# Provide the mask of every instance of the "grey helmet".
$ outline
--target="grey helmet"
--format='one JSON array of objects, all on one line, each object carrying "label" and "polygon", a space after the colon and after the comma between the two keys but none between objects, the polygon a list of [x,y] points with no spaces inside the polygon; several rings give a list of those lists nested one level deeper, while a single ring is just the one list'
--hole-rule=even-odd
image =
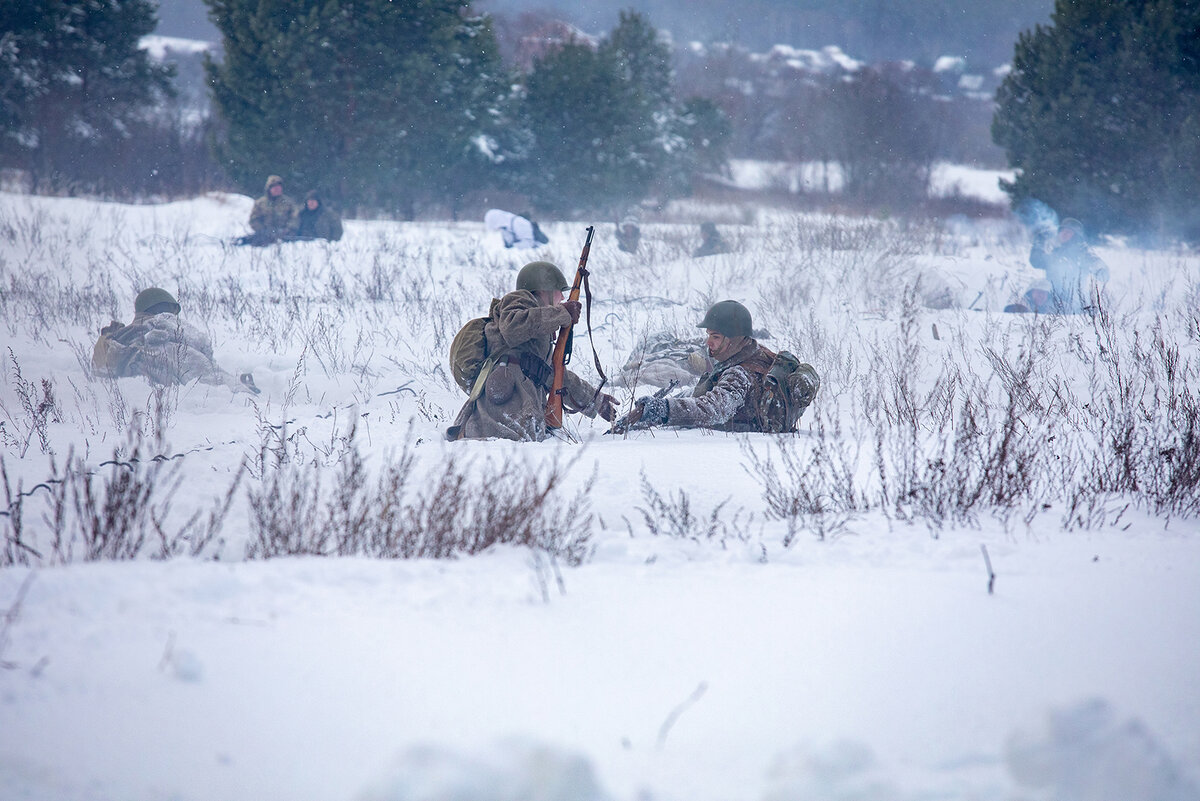
[{"label": "grey helmet", "polygon": [[516,285],[516,290],[525,290],[533,292],[542,291],[567,291],[570,287],[561,270],[555,264],[545,261],[535,261],[525,265],[518,274]]},{"label": "grey helmet", "polygon": [[726,300],[717,303],[710,307],[704,318],[697,326],[702,329],[714,330],[728,337],[744,336],[748,337],[752,336],[752,320],[751,315],[747,308],[739,302],[731,300]]},{"label": "grey helmet", "polygon": [[161,313],[166,312],[177,314],[181,311],[180,305],[173,295],[166,290],[156,287],[151,287],[140,292],[135,299],[135,313]]}]

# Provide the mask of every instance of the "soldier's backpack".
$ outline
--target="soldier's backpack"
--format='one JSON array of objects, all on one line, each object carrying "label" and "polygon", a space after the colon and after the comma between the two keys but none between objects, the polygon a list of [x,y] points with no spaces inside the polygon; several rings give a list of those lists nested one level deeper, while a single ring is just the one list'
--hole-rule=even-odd
[{"label": "soldier's backpack", "polygon": [[454,380],[466,393],[470,394],[481,369],[488,356],[487,342],[484,332],[485,326],[491,320],[490,316],[473,319],[464,324],[452,341],[449,353],[449,363]]},{"label": "soldier's backpack", "polygon": [[820,380],[814,368],[809,364],[800,362],[797,357],[787,351],[780,351],[762,378],[762,388],[758,404],[758,417],[765,432],[770,433],[794,432],[799,419],[814,397],[820,385]]}]

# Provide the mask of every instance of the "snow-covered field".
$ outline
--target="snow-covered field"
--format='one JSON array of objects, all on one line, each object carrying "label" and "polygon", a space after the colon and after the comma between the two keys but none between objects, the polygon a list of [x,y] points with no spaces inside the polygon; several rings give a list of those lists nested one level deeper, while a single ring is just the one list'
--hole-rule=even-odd
[{"label": "snow-covered field", "polygon": [[[793,193],[806,192],[840,192],[844,186],[844,176],[838,164],[817,162],[795,163],[742,159],[730,160],[731,181],[734,185],[747,190],[781,190]],[[935,197],[958,196],[980,200],[992,204],[1007,206],[1009,197],[1000,188],[999,180],[1013,178],[1013,171],[989,169],[941,162],[934,165],[930,177],[930,191]]]},{"label": "snow-covered field", "polygon": [[[1193,801],[1200,797],[1200,506],[1196,408],[1200,382],[1200,255],[1100,246],[1113,275],[1102,317],[1036,318],[997,311],[1035,278],[1016,222],[921,224],[679,205],[676,223],[646,223],[638,257],[617,251],[611,224],[599,224],[591,258],[596,346],[614,376],[647,333],[689,335],[711,301],[742,299],[770,340],[815,364],[824,384],[795,437],[662,430],[608,437],[603,422],[571,419],[562,436],[543,443],[445,442],[440,434],[462,402],[445,364],[450,338],[535,256],[574,268],[585,224],[545,223],[551,244],[533,253],[506,251],[482,223],[347,222],[344,241],[246,249],[222,244],[245,230],[251,199],[223,194],[152,207],[0,194],[0,439],[7,509],[0,526],[0,798],[46,801],[194,799],[841,801]],[[141,379],[101,380],[90,371],[90,350],[101,325],[131,316],[134,292],[155,283],[177,294],[186,319],[208,332],[225,369],[255,374],[258,398],[200,384],[158,392]],[[502,518],[516,496],[554,479],[531,537],[448,558],[381,558],[386,550],[342,535],[397,513],[404,531],[455,533]],[[737,253],[693,260],[697,219],[717,219]],[[595,378],[581,327],[573,368]],[[390,495],[383,476],[406,463],[405,485]],[[654,388],[615,389],[622,402]]]}]

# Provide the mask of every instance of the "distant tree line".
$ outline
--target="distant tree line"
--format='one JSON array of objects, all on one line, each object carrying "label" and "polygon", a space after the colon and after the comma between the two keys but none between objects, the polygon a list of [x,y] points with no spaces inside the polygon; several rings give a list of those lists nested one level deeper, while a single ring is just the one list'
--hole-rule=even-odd
[{"label": "distant tree line", "polygon": [[208,157],[203,126],[192,125],[173,113],[172,69],[156,63],[137,45],[141,37],[155,30],[155,4],[146,0],[119,2],[59,2],[49,0],[0,3],[0,167],[19,168],[30,191],[55,193],[81,191],[128,197],[202,190],[214,180],[214,166]]},{"label": "distant tree line", "polygon": [[214,102],[226,133],[219,147],[223,164],[240,187],[254,189],[268,172],[288,175],[299,185],[321,187],[335,201],[372,208],[390,208],[409,216],[425,206],[447,204],[453,209],[471,192],[497,186],[525,195],[539,211],[565,214],[582,208],[612,210],[641,198],[653,185],[668,184],[701,160],[688,135],[697,118],[691,107],[675,103],[667,47],[643,16],[624,12],[613,31],[597,43],[568,39],[545,48],[526,73],[515,73],[504,64],[488,18],[464,15],[458,0],[414,0],[400,5],[381,1],[206,0],[224,37],[224,59],[207,64]]},{"label": "distant tree line", "polygon": [[[1012,44],[1019,32],[1047,19],[1055,0],[1001,0],[997,2],[964,2],[957,0],[737,0],[643,0],[637,5],[660,26],[670,30],[677,43],[734,41],[757,52],[781,43],[810,48],[833,44],[870,62],[910,59],[927,64],[946,54],[966,57],[975,68],[991,69],[1006,63],[1012,56]],[[588,28],[591,20],[608,18],[631,4],[626,0],[540,0],[537,7]],[[487,8],[498,15],[531,5],[527,0],[490,0]]]},{"label": "distant tree line", "polygon": [[[838,168],[841,195],[862,203],[891,204],[919,201],[927,197],[932,167],[939,161],[1003,167],[1003,154],[987,137],[994,106],[988,93],[963,91],[958,85],[961,70],[936,70],[901,61],[858,66],[838,52],[791,51],[785,47],[765,54],[752,53],[738,46],[717,45],[683,50],[677,55],[677,82],[687,91],[712,99],[733,123],[728,152],[732,157],[819,163]],[[812,190],[827,193],[828,187]]]},{"label": "distant tree line", "polygon": [[736,46],[672,48],[642,14],[623,12],[612,30],[598,40],[531,14],[497,23],[452,0],[205,0],[222,36],[221,53],[203,66],[212,113],[194,119],[175,94],[172,70],[155,62],[137,43],[156,25],[154,0],[34,0],[0,5],[0,167],[17,169],[34,192],[88,192],[120,197],[186,195],[218,186],[257,195],[267,174],[284,174],[297,192],[312,186],[349,212],[455,214],[484,193],[511,192],[539,214],[618,214],[632,203],[687,193],[696,174],[723,172],[729,156],[837,165],[843,196],[865,204],[904,204],[925,198],[931,169],[938,160],[994,164],[1002,153],[1019,174],[1008,188],[1015,202],[1035,197],[1070,215],[1087,218],[1091,229],[1200,237],[1200,221],[1190,199],[1200,168],[1200,9],[1186,0],[1059,0],[1051,23],[1020,36],[1011,70],[995,98],[954,85],[959,74],[906,62],[797,68],[788,54],[751,54]]}]

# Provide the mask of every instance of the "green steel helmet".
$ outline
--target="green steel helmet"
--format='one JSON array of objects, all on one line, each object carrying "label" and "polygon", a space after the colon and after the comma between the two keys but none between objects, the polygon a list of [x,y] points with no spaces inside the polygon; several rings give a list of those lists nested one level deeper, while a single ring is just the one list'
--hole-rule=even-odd
[{"label": "green steel helmet", "polygon": [[745,306],[733,300],[726,300],[717,303],[710,307],[704,318],[697,326],[702,329],[714,330],[728,337],[745,336],[752,336],[752,321],[751,314]]},{"label": "green steel helmet", "polygon": [[[150,311],[157,313],[169,312],[175,314],[180,313],[181,307],[175,297],[165,290],[157,287],[152,287],[142,291],[135,297],[135,313],[142,313]],[[155,308],[161,306],[163,308]]]},{"label": "green steel helmet", "polygon": [[525,265],[518,274],[516,285],[517,290],[537,291],[548,290],[567,291],[570,287],[561,270],[555,264],[545,261],[535,261]]}]

